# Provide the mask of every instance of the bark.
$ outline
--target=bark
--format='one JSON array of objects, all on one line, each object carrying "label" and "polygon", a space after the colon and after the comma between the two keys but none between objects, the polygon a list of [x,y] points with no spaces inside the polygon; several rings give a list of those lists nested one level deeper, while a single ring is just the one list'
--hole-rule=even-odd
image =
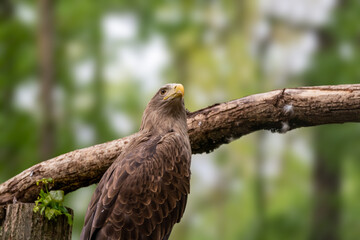
[{"label": "bark", "polygon": [[[253,95],[239,99],[211,106],[188,114],[188,130],[193,153],[209,152],[240,137],[255,131],[263,129],[283,133],[293,129],[324,124],[352,122],[360,122],[360,84],[349,85],[304,87],[279,90]],[[62,189],[66,193],[98,182],[102,175],[120,153],[127,143],[138,134],[133,134],[131,136],[67,153],[33,166],[0,185],[0,205],[10,203],[15,199],[22,202],[33,202],[36,198],[40,189],[36,184],[36,180],[46,177],[51,177],[56,181],[52,189]]]},{"label": "bark", "polygon": [[[11,204],[6,207],[6,216],[2,226],[0,230],[0,240],[14,239],[33,240],[70,240],[71,238],[72,227],[68,224],[67,219],[65,215],[58,216],[56,220],[49,221],[43,216],[38,213],[33,212],[34,203],[19,203],[15,204]],[[73,215],[73,211],[69,209],[71,214]]]}]

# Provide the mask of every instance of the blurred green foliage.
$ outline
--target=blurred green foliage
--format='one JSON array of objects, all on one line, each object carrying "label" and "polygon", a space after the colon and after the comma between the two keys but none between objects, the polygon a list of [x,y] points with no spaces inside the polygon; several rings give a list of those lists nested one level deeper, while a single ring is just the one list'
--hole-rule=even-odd
[{"label": "blurred green foliage", "polygon": [[[360,7],[358,1],[352,0],[335,7],[329,22],[319,27],[304,26],[319,35],[319,44],[310,60],[309,69],[301,74],[279,77],[277,58],[267,60],[267,49],[272,41],[285,48],[288,44],[277,31],[283,24],[290,24],[290,38],[296,38],[302,34],[303,26],[294,26],[286,19],[266,19],[272,30],[262,45],[256,47],[261,54],[254,56],[251,50],[254,46],[253,29],[261,17],[261,1],[161,1],[93,1],[77,0],[73,1],[56,1],[54,5],[55,61],[55,85],[52,90],[55,103],[56,148],[54,156],[80,148],[122,137],[137,131],[143,110],[154,92],[163,84],[169,82],[181,82],[185,87],[185,105],[191,111],[219,102],[227,101],[247,95],[291,86],[351,83],[357,83],[360,76],[359,16]],[[308,239],[311,231],[313,212],[313,202],[317,195],[314,191],[313,167],[315,155],[319,152],[331,161],[336,161],[341,175],[340,207],[341,215],[341,239],[357,239],[360,234],[360,190],[359,139],[360,128],[358,123],[296,130],[284,135],[263,133],[250,134],[209,154],[193,156],[191,193],[183,220],[174,227],[171,239],[275,239]],[[42,123],[39,72],[38,35],[39,15],[37,1],[17,0],[0,3],[0,23],[0,183],[39,162],[40,131]],[[65,198],[65,204],[75,210],[73,239],[79,238],[87,205],[94,190],[94,185],[68,194]],[[263,70],[269,62],[276,64],[268,70]],[[121,37],[110,37],[118,31]],[[120,25],[108,30],[111,24]],[[112,23],[106,22],[108,18],[114,19]],[[154,64],[160,61],[162,66]]]}]

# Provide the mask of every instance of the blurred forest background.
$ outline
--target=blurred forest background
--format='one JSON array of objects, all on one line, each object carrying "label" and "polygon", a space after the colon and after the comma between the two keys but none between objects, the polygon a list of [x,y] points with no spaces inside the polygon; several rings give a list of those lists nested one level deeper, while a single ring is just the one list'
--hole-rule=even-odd
[{"label": "blurred forest background", "polygon": [[[159,87],[168,82],[180,82],[186,87],[185,102],[187,108],[192,111],[220,102],[275,89],[308,85],[356,83],[360,78],[360,2],[356,0],[339,1],[331,0],[220,0],[175,1],[153,0],[123,1],[105,0],[101,1],[1,0],[0,5],[0,183],[38,162],[70,151],[126,136],[138,130],[142,113],[148,101]],[[245,136],[208,154],[193,155],[191,192],[183,221],[175,226],[171,239],[183,240],[242,239],[247,240],[278,239],[360,239],[360,124],[349,124],[300,129],[281,135],[263,131]],[[75,210],[73,239],[79,239],[85,212],[95,186],[90,186],[66,195],[66,204]]]}]

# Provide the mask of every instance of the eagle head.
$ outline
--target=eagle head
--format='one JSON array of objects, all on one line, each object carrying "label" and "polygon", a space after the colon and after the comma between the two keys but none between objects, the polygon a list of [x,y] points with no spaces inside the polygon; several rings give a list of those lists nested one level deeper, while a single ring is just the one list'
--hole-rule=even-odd
[{"label": "eagle head", "polygon": [[172,125],[180,123],[179,124],[186,128],[186,113],[184,105],[184,88],[182,84],[170,83],[172,84],[167,84],[160,88],[157,92],[152,98],[148,104],[143,114],[140,130],[146,130],[151,131],[151,130],[160,128],[164,131],[168,131],[170,127],[171,128],[175,126]]}]

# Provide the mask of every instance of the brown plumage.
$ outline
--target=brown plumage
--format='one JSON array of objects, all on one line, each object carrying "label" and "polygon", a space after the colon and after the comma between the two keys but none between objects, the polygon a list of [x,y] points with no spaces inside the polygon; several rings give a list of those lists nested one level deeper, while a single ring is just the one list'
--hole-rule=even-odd
[{"label": "brown plumage", "polygon": [[85,223],[81,235],[81,239],[120,239],[124,240],[145,239],[159,240],[168,239],[174,224],[180,221],[183,214],[190,189],[190,172],[191,150],[187,131],[186,116],[183,99],[184,89],[181,84],[167,84],[158,91],[148,104],[144,112],[138,137],[131,141],[102,177],[89,204],[85,218]]}]

